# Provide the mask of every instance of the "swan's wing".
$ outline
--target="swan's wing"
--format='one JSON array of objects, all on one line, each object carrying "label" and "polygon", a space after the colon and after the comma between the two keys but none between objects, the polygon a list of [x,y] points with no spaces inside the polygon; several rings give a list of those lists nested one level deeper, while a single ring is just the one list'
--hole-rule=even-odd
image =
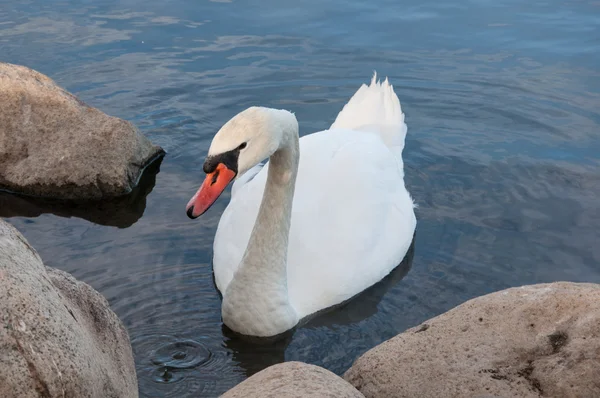
[{"label": "swan's wing", "polygon": [[[327,151],[322,143],[315,143],[310,161],[301,162],[294,200],[288,259],[288,287],[290,299],[301,317],[345,301],[382,279],[402,261],[411,244],[416,224],[413,201],[404,185],[403,173],[395,156],[378,135],[355,132],[333,130],[328,132],[332,136],[331,141],[338,141]],[[317,153],[321,161],[316,161]]]}]

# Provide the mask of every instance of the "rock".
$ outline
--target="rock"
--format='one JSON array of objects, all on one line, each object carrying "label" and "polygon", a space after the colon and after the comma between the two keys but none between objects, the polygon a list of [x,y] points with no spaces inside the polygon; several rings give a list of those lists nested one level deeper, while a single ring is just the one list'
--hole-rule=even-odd
[{"label": "rock", "polygon": [[129,122],[109,116],[98,110],[87,105],[55,84],[50,78],[26,67],[4,63],[0,63],[0,160],[0,188],[8,191],[37,196],[64,199],[96,199],[119,196],[130,192],[137,183],[144,168],[155,159],[163,155],[164,151],[150,142]]},{"label": "rock", "polygon": [[253,375],[225,393],[221,398],[308,398],[312,397],[351,398],[365,398],[362,394],[341,378],[333,373],[318,366],[292,361],[271,366]]},{"label": "rock", "polygon": [[38,254],[14,227],[0,219],[0,397],[6,398],[63,397],[82,397],[105,398],[138,397],[138,389],[132,350],[127,332],[104,298],[87,284],[77,281],[67,273],[44,266]]},{"label": "rock", "polygon": [[153,189],[162,159],[158,159],[148,166],[144,172],[138,184],[129,194],[108,199],[90,200],[79,200],[51,199],[0,192],[0,218],[22,217],[33,218],[48,213],[67,218],[76,217],[84,219],[96,224],[126,228],[132,225],[142,217],[146,208],[146,199]]},{"label": "rock", "polygon": [[359,358],[343,377],[367,397],[474,397],[572,397],[585,398],[600,397],[600,285],[595,284],[559,282],[508,289],[471,300],[414,328],[408,330],[372,349]]}]

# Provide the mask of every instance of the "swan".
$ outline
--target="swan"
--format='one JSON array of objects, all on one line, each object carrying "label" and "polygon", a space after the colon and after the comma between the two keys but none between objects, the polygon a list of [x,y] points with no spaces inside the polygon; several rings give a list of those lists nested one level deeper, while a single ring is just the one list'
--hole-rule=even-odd
[{"label": "swan", "polygon": [[348,300],[382,279],[401,263],[411,244],[416,226],[415,205],[405,186],[402,155],[407,129],[399,100],[387,78],[380,83],[375,72],[370,85],[363,84],[343,108],[329,129],[299,138],[299,125],[294,113],[284,110],[253,106],[239,113],[222,126],[213,139],[203,166],[206,178],[186,207],[187,215],[194,220],[210,207],[233,180],[230,202],[220,218],[213,244],[213,266],[215,283],[222,296],[222,320],[227,327],[240,334],[255,337],[273,337],[294,328],[308,316]]}]

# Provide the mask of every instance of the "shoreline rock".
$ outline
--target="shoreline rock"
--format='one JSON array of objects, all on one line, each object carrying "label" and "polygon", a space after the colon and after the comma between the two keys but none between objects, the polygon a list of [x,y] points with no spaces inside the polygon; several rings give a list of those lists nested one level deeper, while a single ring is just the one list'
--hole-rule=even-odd
[{"label": "shoreline rock", "polygon": [[89,106],[57,85],[52,79],[27,67],[0,62],[0,170],[0,189],[21,194],[54,199],[100,199],[117,197],[129,193],[137,184],[145,168],[151,163],[164,155],[165,151],[145,138],[131,122],[109,116],[99,110]]},{"label": "shoreline rock", "polygon": [[138,398],[138,387],[132,349],[127,331],[104,297],[88,285],[77,280],[67,273],[44,266],[38,254],[21,234],[11,225],[0,219],[0,381],[0,396],[4,398],[65,397],[121,398],[125,397]]},{"label": "shoreline rock", "polygon": [[600,397],[600,284],[557,282],[508,289],[472,299],[447,312],[406,331],[368,351],[360,357],[344,375],[344,379],[350,383],[366,397],[420,397],[424,398],[465,397],[570,397],[585,398]]},{"label": "shoreline rock", "polygon": [[142,177],[137,186],[129,194],[110,199],[95,200],[46,199],[23,195],[0,192],[0,218],[9,219],[13,217],[23,217],[34,218],[47,213],[66,218],[75,217],[86,220],[99,225],[114,226],[120,228],[126,228],[136,223],[143,215],[146,208],[147,198],[155,186],[156,177],[159,172],[162,159],[158,159],[144,170]]},{"label": "shoreline rock", "polygon": [[326,397],[337,398],[364,398],[364,396],[348,383],[333,373],[321,367],[300,362],[290,361],[271,366],[255,374],[231,389],[220,397],[225,398],[322,398]]}]

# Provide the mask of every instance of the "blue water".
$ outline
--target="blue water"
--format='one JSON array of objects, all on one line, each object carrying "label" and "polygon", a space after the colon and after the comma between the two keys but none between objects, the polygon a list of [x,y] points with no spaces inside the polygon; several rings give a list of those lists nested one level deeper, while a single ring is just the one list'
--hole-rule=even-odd
[{"label": "blue water", "polygon": [[[270,364],[293,359],[317,364],[341,375],[362,352],[398,333],[471,298],[511,286],[560,280],[600,282],[600,2],[596,0],[562,1],[339,1],[168,1],[146,0],[96,1],[0,1],[0,61],[26,65],[48,75],[92,106],[135,123],[146,135],[169,152],[143,194],[114,208],[78,209],[43,206],[3,195],[0,213],[23,232],[48,265],[66,270],[103,293],[129,330],[135,353],[140,391],[142,397],[216,396]],[[409,128],[404,155],[408,188],[419,205],[414,257],[379,287],[346,306],[320,318],[277,344],[257,346],[236,339],[221,328],[220,300],[212,282],[210,259],[215,226],[228,198],[225,194],[203,219],[192,221],[185,216],[185,205],[203,179],[201,166],[212,135],[234,114],[251,105],[282,107],[296,112],[303,134],[327,128],[353,92],[376,70],[390,77],[400,98]]]}]

